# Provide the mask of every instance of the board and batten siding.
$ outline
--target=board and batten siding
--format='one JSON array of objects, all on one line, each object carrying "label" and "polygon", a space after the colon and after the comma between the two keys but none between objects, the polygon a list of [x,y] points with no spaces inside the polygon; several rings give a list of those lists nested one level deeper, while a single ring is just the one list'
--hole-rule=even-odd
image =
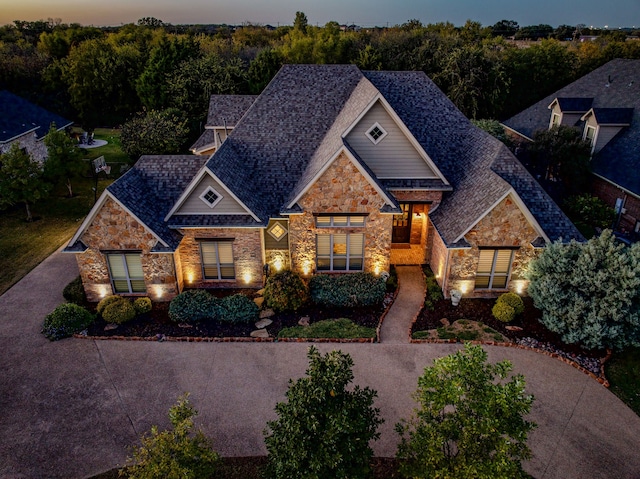
[{"label": "board and batten siding", "polygon": [[[383,179],[414,178],[439,178],[436,174],[424,160],[400,128],[379,102],[372,107],[346,137],[347,141],[378,178]],[[388,133],[378,144],[374,144],[370,139],[367,133],[376,122]]]},{"label": "board and batten siding", "polygon": [[[175,214],[241,214],[246,215],[247,211],[216,181],[210,175],[205,175],[181,206]],[[210,185],[223,198],[212,208],[206,204],[200,197]]]}]

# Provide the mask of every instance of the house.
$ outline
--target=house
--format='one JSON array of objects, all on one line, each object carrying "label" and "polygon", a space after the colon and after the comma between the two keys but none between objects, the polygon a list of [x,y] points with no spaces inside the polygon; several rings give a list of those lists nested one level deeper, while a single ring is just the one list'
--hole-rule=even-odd
[{"label": "house", "polygon": [[528,262],[546,242],[582,236],[514,156],[501,142],[471,124],[423,72],[363,72],[353,65],[285,65],[258,97],[212,97],[208,131],[218,129],[223,118],[229,135],[221,136],[212,155],[142,156],[133,168],[107,188],[64,250],[76,255],[87,297],[93,302],[110,293],[147,294],[155,300],[167,300],[188,287],[261,287],[266,264],[272,272],[287,267],[306,276],[316,273],[383,272],[393,264],[430,264],[446,295],[455,288],[470,296],[494,296],[510,289],[521,293],[527,285],[522,275]]},{"label": "house", "polygon": [[503,123],[508,133],[522,141],[532,141],[535,132],[557,125],[567,125],[580,129],[584,139],[590,142],[592,147],[592,158],[591,167],[593,175],[592,192],[620,213],[616,225],[622,231],[640,233],[640,60],[615,59],[543,99]]},{"label": "house", "polygon": [[35,161],[44,162],[47,157],[47,148],[42,141],[48,132],[52,123],[55,123],[57,129],[62,130],[73,124],[69,121],[5,90],[0,90],[0,154],[5,153],[10,149],[12,144],[16,143],[27,151]]}]

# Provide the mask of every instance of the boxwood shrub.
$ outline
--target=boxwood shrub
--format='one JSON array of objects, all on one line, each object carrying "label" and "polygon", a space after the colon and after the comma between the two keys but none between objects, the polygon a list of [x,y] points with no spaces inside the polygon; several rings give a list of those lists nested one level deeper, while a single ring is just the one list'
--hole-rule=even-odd
[{"label": "boxwood shrub", "polygon": [[111,296],[107,296],[100,301],[96,307],[96,310],[98,314],[102,315],[102,314],[107,307],[112,304],[123,300],[124,298],[122,296],[116,295],[109,295]]},{"label": "boxwood shrub", "polygon": [[205,290],[187,290],[176,296],[171,302],[169,308],[169,317],[172,321],[180,323],[191,323],[206,320],[217,320],[219,311],[218,300]]},{"label": "boxwood shrub", "polygon": [[101,314],[102,318],[108,323],[123,324],[134,319],[136,315],[136,310],[129,299],[122,297],[118,297],[119,301],[110,302],[103,310]]},{"label": "boxwood shrub", "polygon": [[76,304],[81,305],[85,304],[86,300],[86,296],[82,282],[81,277],[77,275],[77,277],[68,284],[67,284],[63,290],[63,296],[68,302]]},{"label": "boxwood shrub", "polygon": [[285,270],[277,273],[269,277],[265,286],[264,296],[265,304],[270,308],[277,312],[286,311],[294,311],[301,307],[308,299],[308,289],[306,284],[299,274],[289,270]]},{"label": "boxwood shrub", "polygon": [[352,273],[348,274],[334,275],[320,274],[312,277],[309,285],[310,295],[313,302],[321,306],[334,307],[345,307],[368,306],[379,304],[383,301],[386,291],[386,283],[384,278],[378,277],[370,273]]},{"label": "boxwood shrub", "polygon": [[139,297],[133,302],[133,306],[135,310],[137,315],[143,314],[152,311],[152,303],[150,298],[146,297]]},{"label": "boxwood shrub", "polygon": [[507,304],[513,308],[516,316],[523,313],[525,308],[524,303],[521,297],[515,293],[510,292],[502,294],[498,297],[497,302],[499,302]]},{"label": "boxwood shrub", "polygon": [[49,340],[53,341],[68,337],[87,328],[94,320],[94,315],[82,307],[73,303],[65,303],[55,308],[50,314],[45,317],[42,332]]},{"label": "boxwood shrub", "polygon": [[219,315],[218,320],[222,322],[237,323],[247,323],[258,319],[259,308],[257,306],[253,301],[244,295],[240,294],[235,294],[223,298],[219,300]]},{"label": "boxwood shrub", "polygon": [[492,313],[494,317],[500,321],[505,322],[511,322],[515,317],[515,311],[513,307],[506,303],[497,301],[494,305],[492,309]]}]

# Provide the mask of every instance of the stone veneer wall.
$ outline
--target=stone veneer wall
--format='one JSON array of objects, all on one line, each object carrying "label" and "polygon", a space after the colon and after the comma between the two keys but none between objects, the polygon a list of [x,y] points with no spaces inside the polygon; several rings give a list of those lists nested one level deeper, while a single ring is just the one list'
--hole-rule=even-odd
[{"label": "stone veneer wall", "polygon": [[[289,223],[289,235],[292,269],[306,275],[315,270],[316,250],[316,235],[320,230],[323,234],[342,233],[365,233],[365,252],[364,271],[370,272],[381,271],[388,271],[391,242],[392,214],[380,214],[380,209],[384,204],[384,200],[369,182],[345,155],[341,154],[320,178],[315,182],[298,203],[305,213],[291,215]],[[368,213],[364,228],[347,228],[341,227],[316,229],[314,213]]]},{"label": "stone veneer wall", "polygon": [[431,222],[429,225],[429,235],[431,246],[430,253],[427,257],[429,260],[429,265],[434,274],[437,281],[443,291],[445,297],[449,297],[447,284],[448,274],[448,259],[449,251],[446,247],[444,242]]},{"label": "stone veneer wall", "polygon": [[449,269],[445,293],[448,295],[449,289],[457,289],[465,291],[464,295],[471,297],[494,297],[507,290],[486,290],[474,291],[475,277],[479,255],[479,246],[494,247],[516,247],[508,289],[521,294],[526,291],[526,283],[524,279],[524,273],[530,260],[538,253],[531,244],[539,235],[526,218],[513,199],[509,196],[500,203],[471,230],[465,235],[465,239],[471,245],[470,249],[449,250]]},{"label": "stone veneer wall", "polygon": [[[262,271],[263,261],[261,237],[262,230],[258,228],[196,228],[181,230],[183,237],[177,252],[186,287],[193,288],[216,287],[243,287],[258,288],[262,286]],[[233,239],[233,252],[236,280],[204,280],[203,275],[199,243],[196,239],[206,238],[213,240],[217,238],[224,239]]]},{"label": "stone veneer wall", "polygon": [[38,140],[35,135],[35,132],[29,132],[8,143],[0,144],[0,154],[3,154],[10,150],[13,143],[17,143],[20,148],[25,148],[26,150],[34,160],[40,163],[44,162],[48,156],[48,152],[43,140]]},{"label": "stone veneer wall", "polygon": [[101,251],[141,251],[141,259],[148,296],[155,300],[169,300],[178,293],[178,287],[172,254],[160,254],[150,253],[151,248],[157,243],[157,239],[136,220],[113,200],[108,198],[80,239],[88,248],[86,252],[75,254],[88,301],[98,301],[108,295],[113,294],[106,257]]}]

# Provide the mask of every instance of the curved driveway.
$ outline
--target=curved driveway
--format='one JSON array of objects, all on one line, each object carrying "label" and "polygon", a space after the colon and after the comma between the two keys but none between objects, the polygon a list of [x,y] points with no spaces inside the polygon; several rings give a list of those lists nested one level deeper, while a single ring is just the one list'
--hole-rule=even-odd
[{"label": "curved driveway", "polygon": [[[0,298],[0,478],[85,478],[124,463],[130,447],[153,424],[167,426],[166,412],[178,395],[187,390],[200,413],[196,422],[213,438],[221,455],[264,455],[262,432],[268,419],[274,419],[274,403],[283,400],[289,378],[302,376],[306,367],[306,345],[293,343],[174,343],[99,341],[71,339],[50,343],[39,332],[43,317],[62,301],[61,290],[77,273],[73,256],[55,253]],[[491,346],[488,350],[490,361],[509,359],[526,378],[528,390],[536,396],[531,417],[539,425],[528,440],[535,456],[525,467],[536,478],[640,478],[640,418],[599,383],[558,360],[532,352]],[[456,345],[367,344],[339,345],[354,358],[356,383],[378,390],[378,404],[385,419],[381,439],[373,446],[377,455],[393,456],[397,439],[392,427],[400,418],[409,416],[413,407],[411,397],[423,368],[437,358],[456,350]],[[337,347],[333,345],[319,345],[323,351]]]}]

